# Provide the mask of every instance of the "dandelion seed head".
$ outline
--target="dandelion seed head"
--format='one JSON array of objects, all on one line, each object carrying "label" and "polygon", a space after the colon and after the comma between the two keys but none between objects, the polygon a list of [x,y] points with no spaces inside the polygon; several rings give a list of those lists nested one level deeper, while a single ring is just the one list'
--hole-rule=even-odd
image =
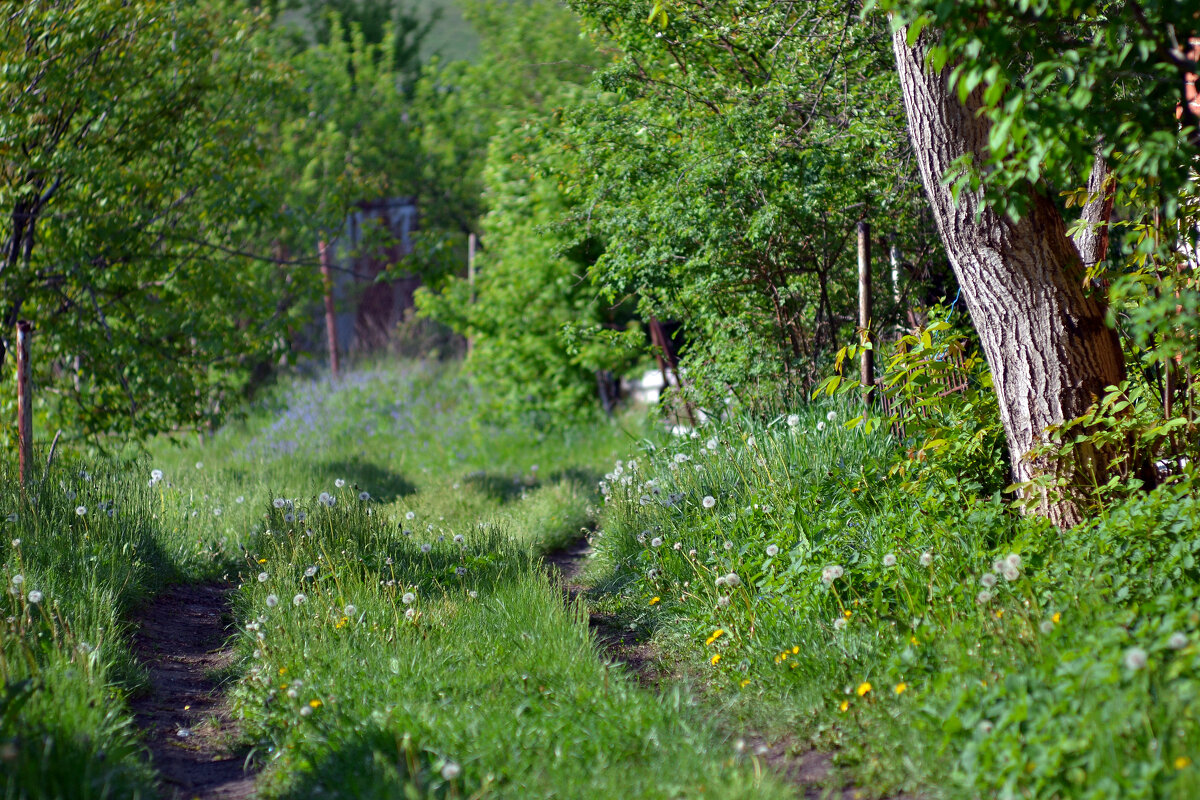
[{"label": "dandelion seed head", "polygon": [[402,597],[402,602],[406,605],[411,605],[416,599],[416,595],[411,592],[405,592]]},{"label": "dandelion seed head", "polygon": [[88,511],[87,507],[83,505],[80,505],[75,508],[76,515],[82,517],[86,515]]},{"label": "dandelion seed head", "polygon": [[405,615],[406,619],[411,620],[415,618],[416,614],[415,609],[410,607],[405,611]]},{"label": "dandelion seed head", "polygon": [[269,608],[273,608],[277,606],[279,602],[278,596],[274,594],[269,594],[266,598],[266,604]]},{"label": "dandelion seed head", "polygon": [[929,567],[933,562],[933,557],[932,553],[927,551],[921,554],[919,558],[919,563],[923,566]]},{"label": "dandelion seed head", "polygon": [[259,582],[262,583],[266,582],[269,578],[269,574],[264,571],[259,573],[257,577]]},{"label": "dandelion seed head", "polygon": [[992,593],[985,589],[979,592],[976,597],[976,602],[981,605],[983,605],[991,601],[993,597]]},{"label": "dandelion seed head", "polygon": [[299,712],[302,717],[306,717],[310,716],[313,712],[312,707],[306,705],[301,708]]},{"label": "dandelion seed head", "polygon": [[307,601],[307,597],[302,593],[297,593],[293,598],[293,605],[297,607],[303,605]]},{"label": "dandelion seed head", "polygon": [[786,423],[790,429],[799,426],[800,418],[798,414],[791,414],[786,418]]},{"label": "dandelion seed head", "polygon": [[42,592],[38,590],[33,590],[28,593],[28,601],[32,604],[38,604],[45,598]]},{"label": "dandelion seed head", "polygon": [[1016,553],[1011,553],[1005,558],[1005,562],[1011,567],[1015,569],[1020,569],[1022,566],[1022,557]]},{"label": "dandelion seed head", "polygon": [[652,547],[656,548],[662,545],[663,541],[661,537],[654,537],[650,543]]},{"label": "dandelion seed head", "polygon": [[714,497],[710,495],[706,495],[702,500],[702,506],[707,509],[715,507],[717,501]]},{"label": "dandelion seed head", "polygon": [[414,511],[410,511],[406,512],[405,517],[408,520],[414,520],[416,515]]},{"label": "dandelion seed head", "polygon": [[779,551],[779,549],[776,545],[772,544],[767,546],[766,551],[766,555],[769,557],[773,557],[777,555]]},{"label": "dandelion seed head", "polygon": [[817,421],[816,429],[819,433],[825,429],[826,425],[824,421]]},{"label": "dandelion seed head", "polygon": [[882,562],[885,567],[894,567],[897,563],[897,557],[892,553],[887,553],[883,558]]},{"label": "dandelion seed head", "polygon": [[726,584],[732,588],[736,588],[741,585],[741,578],[735,573],[732,572],[725,576],[726,580]]},{"label": "dandelion seed head", "polygon": [[358,496],[359,500],[364,502],[370,500],[370,494],[365,491],[361,491]]},{"label": "dandelion seed head", "polygon": [[441,775],[444,780],[451,781],[458,777],[461,772],[461,768],[456,763],[448,761],[441,769]]},{"label": "dandelion seed head", "polygon": [[1175,632],[1168,640],[1168,648],[1175,650],[1180,650],[1187,646],[1188,642],[1187,636],[1181,632]]},{"label": "dandelion seed head", "polygon": [[273,501],[274,508],[279,509],[283,509],[287,505],[287,501],[283,498],[275,498]]},{"label": "dandelion seed head", "polygon": [[340,488],[344,487],[346,483],[344,479],[339,478],[334,480],[334,484],[336,488]]},{"label": "dandelion seed head", "polygon": [[845,628],[848,624],[847,620],[843,617],[838,617],[833,624],[835,630],[841,630]]},{"label": "dandelion seed head", "polygon": [[428,543],[424,543],[419,547],[423,553],[427,553],[431,552],[432,545]]},{"label": "dandelion seed head", "polygon": [[353,617],[356,615],[357,611],[356,607],[352,604],[349,604],[344,607],[344,615],[348,617]]},{"label": "dandelion seed head", "polygon": [[317,571],[317,566],[313,565],[306,568],[304,572],[305,577],[313,577]]},{"label": "dandelion seed head", "polygon": [[983,574],[980,579],[980,584],[989,589],[994,587],[997,582],[997,576],[989,572]]},{"label": "dandelion seed head", "polygon": [[1011,582],[1018,580],[1020,576],[1020,570],[1007,563],[1006,562],[1002,571],[1002,575],[1006,581]]},{"label": "dandelion seed head", "polygon": [[1142,669],[1148,664],[1148,655],[1146,651],[1139,647],[1132,647],[1127,650],[1124,655],[1124,662],[1126,667],[1132,671],[1137,671]]},{"label": "dandelion seed head", "polygon": [[24,583],[25,579],[22,574],[16,574],[11,578],[11,582],[13,586],[20,586]]}]

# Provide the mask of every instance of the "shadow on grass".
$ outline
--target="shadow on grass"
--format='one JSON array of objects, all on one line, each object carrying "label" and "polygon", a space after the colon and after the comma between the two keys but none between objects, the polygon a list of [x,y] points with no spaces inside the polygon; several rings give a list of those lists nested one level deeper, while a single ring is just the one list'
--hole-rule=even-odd
[{"label": "shadow on grass", "polygon": [[318,749],[306,747],[302,757],[308,762],[308,769],[294,770],[295,780],[278,795],[282,800],[307,800],[314,797],[353,800],[391,800],[404,797],[435,798],[469,796],[470,792],[464,790],[464,779],[471,780],[465,775],[453,779],[454,788],[439,774],[446,761],[438,754],[421,748],[410,736],[373,725],[343,738],[339,736]]},{"label": "shadow on grass", "polygon": [[326,461],[313,469],[319,483],[331,486],[337,478],[345,479],[356,491],[366,491],[377,501],[386,503],[417,493],[417,487],[402,475],[368,461],[342,461]]},{"label": "shadow on grass", "polygon": [[573,483],[587,490],[594,490],[597,486],[601,476],[597,471],[576,467],[570,467],[552,473],[542,479],[498,473],[478,472],[466,476],[465,482],[493,501],[504,505],[520,498],[523,493],[561,483]]}]

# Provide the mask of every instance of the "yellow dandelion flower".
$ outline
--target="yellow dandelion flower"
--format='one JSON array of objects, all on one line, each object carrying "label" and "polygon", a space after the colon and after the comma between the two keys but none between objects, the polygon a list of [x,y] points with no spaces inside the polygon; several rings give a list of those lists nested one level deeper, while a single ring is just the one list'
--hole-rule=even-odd
[{"label": "yellow dandelion flower", "polygon": [[910,643],[913,645],[919,645],[919,641],[918,640],[915,636],[911,636],[910,639]]},{"label": "yellow dandelion flower", "polygon": [[278,671],[278,675],[282,675],[286,673],[287,669],[286,667],[280,667]]},{"label": "yellow dandelion flower", "polygon": [[649,605],[652,606],[660,602],[660,597],[656,596],[649,601]]},{"label": "yellow dandelion flower", "polygon": [[1176,770],[1181,770],[1187,768],[1192,763],[1190,758],[1186,756],[1180,756],[1175,759],[1173,763]]},{"label": "yellow dandelion flower", "polygon": [[267,563],[267,559],[263,558],[261,559],[259,559],[258,562],[259,564],[263,564]]},{"label": "yellow dandelion flower", "polygon": [[791,653],[794,654],[798,654],[799,650],[799,646],[793,646],[792,650],[791,648]]},{"label": "yellow dandelion flower", "polygon": [[848,619],[852,616],[852,612],[849,610],[844,610],[843,614],[846,619]]},{"label": "yellow dandelion flower", "polygon": [[721,654],[718,653],[713,655],[710,660],[711,665],[717,665],[721,658]]},{"label": "yellow dandelion flower", "polygon": [[1051,619],[1056,625],[1061,621],[1061,616],[1060,612],[1056,612],[1052,615]]},{"label": "yellow dandelion flower", "polygon": [[1004,613],[1004,609],[999,609],[995,612],[994,616],[998,619],[1002,618]]},{"label": "yellow dandelion flower", "polygon": [[308,705],[314,709],[319,707],[322,705],[322,701],[318,699],[312,699]]},{"label": "yellow dandelion flower", "polygon": [[849,700],[843,700],[839,706],[839,711],[843,712],[847,711],[849,706]]},{"label": "yellow dandelion flower", "polygon": [[896,695],[900,695],[904,693],[908,688],[908,684],[905,682],[900,682],[894,687],[894,691]]},{"label": "yellow dandelion flower", "polygon": [[868,682],[862,682],[856,689],[856,694],[861,697],[872,691],[872,685]]},{"label": "yellow dandelion flower", "polygon": [[739,687],[744,688],[751,683],[750,679],[744,679],[740,682]]},{"label": "yellow dandelion flower", "polygon": [[711,645],[726,632],[722,629],[718,628],[706,639],[706,645]]},{"label": "yellow dandelion flower", "polygon": [[348,622],[348,618],[344,616],[336,623],[335,628],[339,629],[345,626]]}]

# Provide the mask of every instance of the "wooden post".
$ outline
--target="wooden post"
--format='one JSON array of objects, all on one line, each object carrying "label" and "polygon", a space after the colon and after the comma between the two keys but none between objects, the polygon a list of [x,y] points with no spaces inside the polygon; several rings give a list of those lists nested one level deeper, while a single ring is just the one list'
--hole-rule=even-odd
[{"label": "wooden post", "polygon": [[334,380],[340,377],[338,345],[336,326],[336,318],[333,293],[333,282],[327,243],[322,238],[319,242],[319,254],[324,287],[324,295],[325,313],[331,372]]},{"label": "wooden post", "polygon": [[[862,333],[862,344],[871,343],[870,330],[872,307],[870,259],[870,223],[861,220],[857,227],[857,244],[859,275],[859,326]],[[874,382],[874,367],[873,350],[864,348],[861,352],[861,382],[868,389],[867,395],[868,401],[873,393]]]},{"label": "wooden post", "polygon": [[[472,232],[468,236],[467,268],[469,289],[469,303],[473,305],[476,299],[475,292],[475,264],[477,241],[476,235]],[[466,342],[468,355],[473,350],[473,339],[469,335]]]},{"label": "wooden post", "polygon": [[32,333],[32,326],[30,322],[22,320],[17,323],[17,363],[16,367],[18,390],[18,437],[19,459],[19,479],[22,486],[26,486],[32,470],[32,442],[33,438],[30,348]]}]

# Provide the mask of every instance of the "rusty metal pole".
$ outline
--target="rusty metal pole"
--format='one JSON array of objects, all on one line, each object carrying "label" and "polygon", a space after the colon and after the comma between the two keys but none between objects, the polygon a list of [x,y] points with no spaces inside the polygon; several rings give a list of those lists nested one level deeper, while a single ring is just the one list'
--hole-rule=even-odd
[{"label": "rusty metal pole", "polygon": [[325,313],[331,372],[334,379],[338,379],[340,375],[336,320],[333,291],[334,287],[327,244],[324,240],[320,240],[318,246],[324,289],[324,295]]},{"label": "rusty metal pole", "polygon": [[22,320],[17,323],[17,363],[16,367],[18,390],[18,437],[19,459],[19,479],[22,486],[26,486],[32,469],[32,442],[33,438],[30,348],[32,333],[32,326],[30,322]]},{"label": "rusty metal pole", "polygon": [[[859,326],[862,333],[862,344],[871,343],[870,329],[872,308],[870,253],[870,223],[861,220],[857,227],[857,245],[859,276]],[[867,396],[868,402],[873,394],[874,380],[874,354],[872,349],[863,348],[861,352],[861,382],[868,389]]]}]

